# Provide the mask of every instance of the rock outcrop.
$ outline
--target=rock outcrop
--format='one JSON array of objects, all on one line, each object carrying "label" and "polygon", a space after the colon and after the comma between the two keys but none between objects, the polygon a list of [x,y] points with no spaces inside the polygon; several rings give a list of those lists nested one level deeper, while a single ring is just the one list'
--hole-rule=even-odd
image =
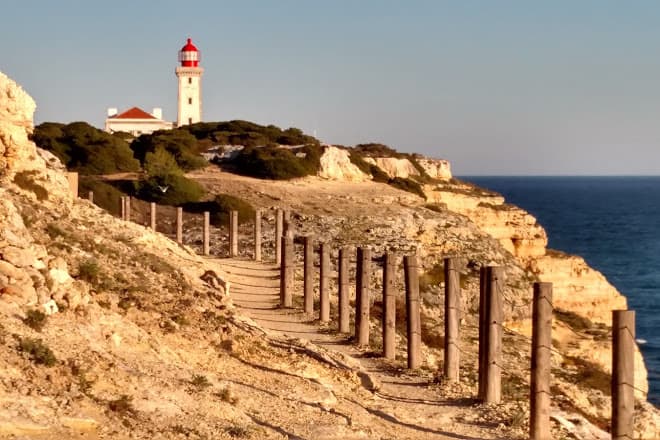
[{"label": "rock outcrop", "polygon": [[318,176],[324,179],[352,182],[363,182],[371,179],[371,177],[362,172],[359,168],[350,161],[348,150],[338,148],[333,146],[326,146],[323,154],[320,159],[321,167]]},{"label": "rock outcrop", "polygon": [[369,163],[376,165],[382,170],[391,178],[399,177],[400,178],[407,178],[420,175],[419,171],[414,166],[407,158],[383,157],[367,157],[363,159]]},{"label": "rock outcrop", "polygon": [[424,170],[429,177],[436,179],[444,180],[448,180],[452,178],[451,167],[449,161],[440,159],[424,158],[416,158],[417,162]]}]

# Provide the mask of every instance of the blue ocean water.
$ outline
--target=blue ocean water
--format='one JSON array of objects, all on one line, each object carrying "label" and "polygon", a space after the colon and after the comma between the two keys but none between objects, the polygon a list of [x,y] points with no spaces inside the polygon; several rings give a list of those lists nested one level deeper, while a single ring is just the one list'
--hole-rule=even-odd
[{"label": "blue ocean water", "polygon": [[503,194],[508,202],[521,207],[535,216],[548,233],[549,247],[582,256],[593,267],[601,271],[614,286],[628,298],[629,308],[636,310],[636,337],[647,342],[640,345],[649,373],[649,400],[660,405],[660,177],[466,177],[463,179]]}]

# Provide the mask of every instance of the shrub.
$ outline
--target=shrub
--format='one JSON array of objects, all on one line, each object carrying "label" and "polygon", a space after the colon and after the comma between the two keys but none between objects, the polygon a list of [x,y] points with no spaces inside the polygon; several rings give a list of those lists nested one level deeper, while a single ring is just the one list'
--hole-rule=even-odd
[{"label": "shrub", "polygon": [[56,364],[57,360],[52,350],[43,343],[40,339],[25,338],[19,340],[18,350],[29,355],[31,360],[37,364],[44,365],[49,367]]},{"label": "shrub", "polygon": [[284,130],[274,125],[263,126],[249,121],[236,120],[221,122],[203,122],[190,125],[180,128],[186,130],[194,136],[198,141],[209,140],[216,144],[242,145],[246,147],[250,147],[272,145],[293,145],[319,144],[318,140],[311,136],[304,134],[300,129],[292,127]]},{"label": "shrub", "polygon": [[145,157],[144,166],[145,171],[149,176],[178,175],[182,175],[183,171],[179,167],[174,157],[162,147],[158,147],[154,152],[148,152]]},{"label": "shrub", "polygon": [[149,176],[137,182],[136,189],[137,195],[143,199],[165,205],[170,205],[177,206],[198,201],[204,196],[205,192],[203,188],[200,184],[181,175],[177,174],[168,174],[164,175]]},{"label": "shrub", "polygon": [[229,387],[226,387],[222,389],[216,394],[222,401],[235,405],[238,401],[238,397],[234,395]]},{"label": "shrub", "polygon": [[111,135],[84,122],[74,122],[67,125],[47,122],[36,126],[31,138],[39,147],[53,152],[69,169],[73,169],[83,174],[106,174],[120,172],[133,172],[139,170],[139,162],[133,157],[133,153],[129,147],[128,143],[120,137]]},{"label": "shrub", "polygon": [[41,331],[46,324],[47,316],[44,312],[36,309],[32,309],[27,312],[26,316],[23,320],[24,323],[33,329],[37,331]]},{"label": "shrub", "polygon": [[388,180],[388,184],[396,188],[416,194],[425,199],[427,198],[423,191],[421,185],[417,182],[409,178],[404,178],[396,177]]},{"label": "shrub", "polygon": [[94,204],[109,212],[113,213],[118,211],[121,198],[125,193],[121,191],[114,186],[105,182],[92,178],[84,177],[80,179],[79,187],[81,195],[85,195],[91,190],[94,194]]},{"label": "shrub", "polygon": [[78,271],[80,279],[91,283],[95,283],[98,279],[100,268],[96,260],[92,259],[88,259],[80,263]]},{"label": "shrub", "polygon": [[188,171],[203,167],[208,164],[206,160],[200,156],[197,139],[184,128],[170,130],[160,130],[150,134],[145,134],[140,136],[131,143],[130,147],[134,153],[136,158],[144,165],[147,158],[148,153],[153,153],[160,149],[170,154],[175,160],[178,166],[184,171]]},{"label": "shrub", "polygon": [[212,385],[208,379],[204,375],[194,374],[190,382],[191,384],[192,385],[199,389],[203,389],[211,386]]},{"label": "shrub", "polygon": [[232,170],[240,174],[266,179],[285,180],[317,174],[320,169],[320,158],[322,154],[322,146],[310,144],[295,150],[273,146],[259,147],[247,147],[240,151],[231,165]]},{"label": "shrub", "polygon": [[135,414],[136,411],[132,404],[132,397],[125,395],[123,395],[116,399],[108,401],[108,406],[111,411],[116,412],[120,414]]},{"label": "shrub", "polygon": [[255,211],[253,207],[247,202],[237,197],[226,194],[217,194],[213,200],[195,203],[188,203],[183,206],[185,211],[196,213],[209,212],[212,224],[219,226],[228,225],[229,213],[232,209],[238,212],[238,220],[240,224],[249,222],[254,219]]},{"label": "shrub", "polygon": [[354,150],[362,156],[365,157],[393,157],[398,158],[404,156],[404,154],[398,152],[392,148],[386,145],[378,143],[368,143],[364,144],[359,144],[354,147]]},{"label": "shrub", "polygon": [[424,207],[429,210],[441,213],[445,212],[447,209],[447,205],[444,203],[429,203],[431,204],[426,204]]}]

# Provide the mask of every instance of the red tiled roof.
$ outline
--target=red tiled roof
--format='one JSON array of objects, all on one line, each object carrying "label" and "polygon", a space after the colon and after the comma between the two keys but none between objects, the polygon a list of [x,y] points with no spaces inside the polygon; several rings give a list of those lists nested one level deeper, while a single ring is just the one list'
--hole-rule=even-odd
[{"label": "red tiled roof", "polygon": [[137,107],[133,107],[119,114],[111,117],[114,119],[156,119],[154,116],[144,111]]}]

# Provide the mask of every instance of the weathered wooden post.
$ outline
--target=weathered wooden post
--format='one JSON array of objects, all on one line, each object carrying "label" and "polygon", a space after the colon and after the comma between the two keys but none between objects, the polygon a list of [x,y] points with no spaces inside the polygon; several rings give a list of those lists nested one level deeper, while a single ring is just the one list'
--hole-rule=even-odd
[{"label": "weathered wooden post", "polygon": [[122,220],[126,220],[126,198],[125,196],[121,196],[120,198],[119,211],[119,216],[121,219]]},{"label": "weathered wooden post", "polygon": [[275,257],[277,265],[281,265],[282,260],[281,257],[282,249],[281,245],[282,241],[281,239],[283,236],[283,210],[278,208],[276,212],[275,242]]},{"label": "weathered wooden post", "polygon": [[338,327],[339,332],[344,333],[350,333],[349,288],[349,264],[350,250],[347,246],[339,250],[338,263],[338,310],[339,312]]},{"label": "weathered wooden post", "polygon": [[125,220],[130,221],[131,221],[131,196],[126,196],[125,199]]},{"label": "weathered wooden post", "polygon": [[303,265],[304,273],[304,312],[310,315],[314,313],[314,291],[313,286],[314,272],[314,256],[313,239],[310,235],[303,237],[303,251],[304,261]]},{"label": "weathered wooden post", "polygon": [[90,203],[94,203],[94,196],[93,191],[88,191],[88,200]]},{"label": "weathered wooden post", "polygon": [[238,211],[232,209],[229,214],[230,218],[230,226],[229,230],[230,232],[230,257],[238,257]]},{"label": "weathered wooden post", "polygon": [[359,247],[357,254],[356,289],[356,336],[357,344],[361,346],[365,346],[369,345],[370,303],[370,295],[369,288],[371,272],[371,249]]},{"label": "weathered wooden post", "polygon": [[280,266],[280,306],[284,308],[289,308],[293,306],[293,288],[294,266],[294,243],[293,238],[290,234],[281,238],[282,252],[282,262]]},{"label": "weathered wooden post", "polygon": [[203,214],[203,255],[208,256],[210,253],[210,214],[207,210]]},{"label": "weathered wooden post", "polygon": [[612,393],[612,424],[611,431],[613,440],[629,440],[633,438],[634,405],[635,401],[634,392],[634,358],[635,336],[635,312],[631,310],[613,310],[613,314],[612,377],[611,389]]},{"label": "weathered wooden post", "polygon": [[67,178],[69,186],[70,192],[73,198],[78,198],[79,176],[77,172],[67,172]]},{"label": "weathered wooden post", "polygon": [[150,206],[150,228],[154,231],[156,231],[156,203],[151,201]]},{"label": "weathered wooden post", "polygon": [[179,245],[183,243],[183,208],[181,207],[177,207],[176,210],[176,241]]},{"label": "weathered wooden post", "polygon": [[486,289],[487,267],[481,265],[480,269],[479,292],[479,331],[478,329],[479,334],[478,375],[478,398],[483,401],[485,393],[486,374],[485,374],[487,362],[486,354],[486,329],[487,325],[486,312]]},{"label": "weathered wooden post", "polygon": [[320,322],[325,323],[330,321],[329,283],[330,281],[330,253],[331,251],[329,243],[320,243],[320,287],[319,291],[320,295],[320,311],[319,316]]},{"label": "weathered wooden post", "polygon": [[255,261],[260,262],[262,261],[261,250],[261,227],[262,215],[260,209],[255,209],[254,230],[254,255]]},{"label": "weathered wooden post", "polygon": [[396,277],[396,255],[392,253],[385,253],[383,264],[383,315],[382,319],[383,357],[393,360],[395,359],[395,341],[396,305],[396,293],[395,289]]},{"label": "weathered wooden post", "polygon": [[460,272],[458,268],[458,260],[455,258],[445,258],[444,263],[445,287],[445,330],[444,353],[444,376],[450,381],[455,382],[459,381],[460,337],[459,323],[460,319]]},{"label": "weathered wooden post", "polygon": [[421,364],[421,324],[420,315],[419,292],[418,264],[416,255],[404,256],[404,269],[406,292],[407,325],[408,369],[417,369]]},{"label": "weathered wooden post", "polygon": [[484,393],[484,403],[500,403],[501,399],[501,377],[502,349],[501,343],[502,339],[503,308],[502,299],[502,292],[504,285],[504,271],[502,267],[487,267],[486,294],[486,314],[487,322],[486,331],[487,333],[485,338],[487,343],[486,354],[487,361],[485,374],[486,378]]},{"label": "weathered wooden post", "polygon": [[552,306],[552,283],[540,283],[536,282],[533,287],[532,345],[531,358],[530,405],[530,440],[545,440],[551,438],[550,421],[550,402],[551,392],[550,388],[551,370],[551,354],[552,340],[551,336],[553,307]]}]

